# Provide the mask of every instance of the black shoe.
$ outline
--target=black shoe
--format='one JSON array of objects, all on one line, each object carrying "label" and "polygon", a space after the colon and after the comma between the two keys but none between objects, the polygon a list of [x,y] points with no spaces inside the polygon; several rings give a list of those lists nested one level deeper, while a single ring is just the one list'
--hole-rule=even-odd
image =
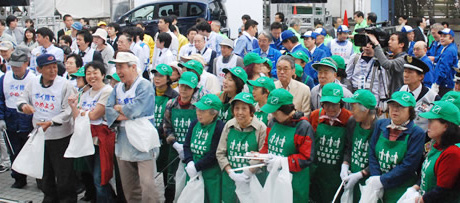
[{"label": "black shoe", "polygon": [[25,180],[20,180],[16,179],[14,183],[11,187],[11,188],[15,188],[19,189],[23,188],[26,184],[27,186],[27,181]]},{"label": "black shoe", "polygon": [[88,202],[93,200],[95,199],[89,196],[84,195],[84,196],[79,200]]},{"label": "black shoe", "polygon": [[6,172],[6,171],[10,170],[10,167],[5,166],[1,165],[0,166],[0,173]]}]

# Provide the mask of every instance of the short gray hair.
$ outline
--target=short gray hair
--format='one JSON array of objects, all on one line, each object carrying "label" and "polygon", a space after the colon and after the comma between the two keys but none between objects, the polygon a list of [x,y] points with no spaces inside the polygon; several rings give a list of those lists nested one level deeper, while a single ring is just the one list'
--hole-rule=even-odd
[{"label": "short gray hair", "polygon": [[297,18],[294,18],[290,20],[289,26],[292,27],[296,25],[300,25],[301,24],[301,20]]},{"label": "short gray hair", "polygon": [[357,103],[356,103],[358,106],[361,112],[363,112],[367,110],[369,110],[368,114],[370,115],[374,115],[376,114],[376,110],[374,109],[369,109],[362,105],[363,104]]},{"label": "short gray hair", "polygon": [[220,21],[216,20],[214,20],[211,22],[220,27],[221,27],[221,25]]},{"label": "short gray hair", "polygon": [[291,66],[291,69],[295,69],[295,62],[294,57],[293,57],[289,55],[282,55],[278,60],[278,62],[284,60],[289,62]]},{"label": "short gray hair", "polygon": [[439,31],[444,29],[444,26],[440,23],[436,23],[432,25],[431,28],[431,29],[435,29],[435,30]]},{"label": "short gray hair", "polygon": [[261,31],[263,32],[259,33],[259,36],[263,36],[267,38],[268,38],[269,42],[272,42],[273,40],[270,34],[269,34],[265,31]]}]

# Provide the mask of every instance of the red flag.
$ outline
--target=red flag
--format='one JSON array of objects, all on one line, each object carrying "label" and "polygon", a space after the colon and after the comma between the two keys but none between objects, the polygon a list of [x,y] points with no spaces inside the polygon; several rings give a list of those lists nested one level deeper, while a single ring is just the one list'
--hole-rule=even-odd
[{"label": "red flag", "polygon": [[293,13],[295,16],[297,13],[297,11],[296,6],[294,6]]},{"label": "red flag", "polygon": [[343,25],[346,25],[348,28],[349,26],[347,15],[347,11],[345,10],[343,21]]}]

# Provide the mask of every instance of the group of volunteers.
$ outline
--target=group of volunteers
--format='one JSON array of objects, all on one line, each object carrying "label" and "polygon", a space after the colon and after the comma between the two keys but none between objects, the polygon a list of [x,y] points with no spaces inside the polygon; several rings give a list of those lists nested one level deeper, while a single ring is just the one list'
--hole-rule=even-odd
[{"label": "group of volunteers", "polygon": [[[373,34],[368,34],[370,41],[366,46],[355,46],[354,36],[359,29],[375,24],[377,20],[375,13],[364,14],[358,10],[354,15],[354,32],[339,18],[334,18],[334,29],[326,30],[320,22],[303,34],[299,34],[301,21],[294,19],[286,25],[283,13],[278,13],[267,31],[258,31],[258,22],[244,14],[240,35],[235,41],[220,32],[220,22],[201,19],[183,34],[179,29],[177,17],[172,15],[160,17],[156,36],[146,34],[143,22],[122,30],[118,24],[101,22],[91,28],[85,18],[76,23],[70,14],[63,17],[65,27],[55,35],[48,27],[35,28],[29,19],[27,29],[17,27],[18,19],[13,15],[0,22],[1,77],[0,82],[0,127],[11,162],[0,162],[3,172],[12,167],[11,174],[15,181],[11,187],[20,189],[27,185],[28,175],[37,179],[37,185],[44,194],[43,202],[77,202],[77,195],[84,190],[83,201],[100,202],[187,202],[199,197],[205,202],[245,203],[241,187],[260,202],[265,202],[253,185],[261,185],[262,191],[277,187],[271,178],[287,169],[290,175],[280,198],[295,202],[460,202],[460,81],[454,31],[437,23],[430,25],[428,37],[424,34],[427,23],[425,18],[418,20],[416,29],[406,25],[407,17],[401,15],[399,31],[390,35],[387,50],[393,54],[387,57],[379,41]],[[26,156],[38,157],[40,173],[32,175],[27,164],[21,164]],[[38,142],[40,136],[44,136],[44,142]]]}]

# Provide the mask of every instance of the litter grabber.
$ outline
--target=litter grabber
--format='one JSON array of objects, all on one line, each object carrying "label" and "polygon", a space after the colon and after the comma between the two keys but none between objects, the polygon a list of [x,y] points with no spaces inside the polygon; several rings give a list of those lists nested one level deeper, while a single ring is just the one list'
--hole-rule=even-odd
[{"label": "litter grabber", "polygon": [[155,177],[156,179],[160,174],[164,173],[164,171],[168,169],[168,167],[174,163],[179,157],[180,156],[178,156],[169,163],[159,172],[157,174]]},{"label": "litter grabber", "polygon": [[247,166],[239,168],[231,169],[229,170],[234,172],[238,171],[242,171],[246,169],[249,169],[262,167],[268,165],[264,163],[263,164],[259,164]]},{"label": "litter grabber", "polygon": [[5,138],[5,139],[8,143],[8,145],[12,154],[15,155],[17,154],[15,153],[10,140],[7,133],[5,129],[3,129],[3,135]]},{"label": "litter grabber", "polygon": [[336,201],[339,195],[345,184],[345,181],[342,181],[336,193],[335,194],[333,199],[332,202],[333,203]]}]

